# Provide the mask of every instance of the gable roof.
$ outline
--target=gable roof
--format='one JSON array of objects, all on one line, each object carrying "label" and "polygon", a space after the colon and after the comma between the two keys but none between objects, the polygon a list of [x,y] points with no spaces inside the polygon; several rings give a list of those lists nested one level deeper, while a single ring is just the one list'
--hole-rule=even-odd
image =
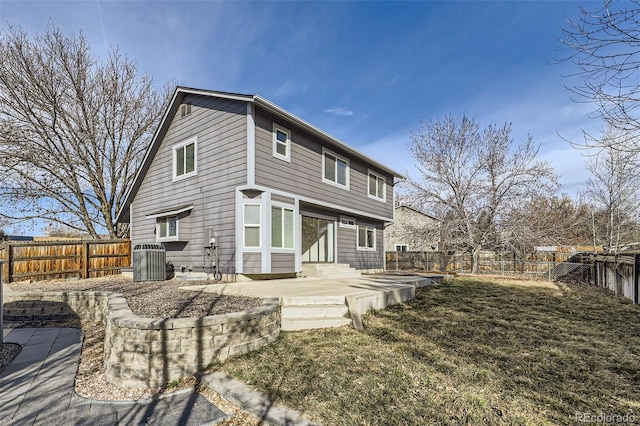
[{"label": "gable roof", "polygon": [[258,95],[250,95],[216,91],[179,86],[175,90],[157,129],[147,150],[132,186],[126,195],[121,208],[116,217],[116,223],[129,221],[129,207],[138,190],[163,139],[171,123],[171,119],[177,111],[185,96],[190,95],[198,95],[247,102],[258,106],[270,113],[299,127],[337,148],[356,158],[360,159],[378,169],[395,177],[403,178],[402,174],[380,163],[293,114],[281,107]]},{"label": "gable roof", "polygon": [[441,220],[434,216],[411,206],[404,204],[400,204],[395,206],[395,209],[406,209],[427,217],[428,217],[436,221],[441,222]]}]

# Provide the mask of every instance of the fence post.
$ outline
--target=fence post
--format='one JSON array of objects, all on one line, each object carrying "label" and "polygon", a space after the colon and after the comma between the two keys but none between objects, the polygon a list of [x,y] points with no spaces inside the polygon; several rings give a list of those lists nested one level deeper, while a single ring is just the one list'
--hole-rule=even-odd
[{"label": "fence post", "polygon": [[3,293],[4,293],[3,286],[2,273],[4,264],[4,260],[0,260],[0,345],[4,344],[3,343],[3,336],[4,332],[3,327]]},{"label": "fence post", "polygon": [[395,269],[397,273],[399,271],[398,260],[399,254],[398,256],[398,251],[395,251]]},{"label": "fence post", "polygon": [[83,241],[81,247],[81,277],[87,279],[85,278],[89,278],[89,243],[85,241]]},{"label": "fence post", "polygon": [[12,272],[13,266],[13,256],[12,249],[13,251],[12,245],[8,242],[7,241],[6,248],[6,260],[5,258],[7,265],[7,283],[9,283],[13,281],[13,270]]},{"label": "fence post", "polygon": [[634,298],[633,300],[635,304],[639,304],[639,284],[640,278],[639,280],[640,266],[640,254],[634,254],[634,267],[633,271],[634,291]]}]

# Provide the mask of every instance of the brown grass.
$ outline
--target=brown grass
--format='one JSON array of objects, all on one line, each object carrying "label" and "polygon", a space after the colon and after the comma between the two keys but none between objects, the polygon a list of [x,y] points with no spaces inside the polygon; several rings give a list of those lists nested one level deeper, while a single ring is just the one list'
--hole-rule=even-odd
[{"label": "brown grass", "polygon": [[457,277],[438,286],[419,290],[413,301],[365,316],[365,332],[345,328],[282,334],[275,344],[227,362],[222,369],[267,393],[278,401],[303,412],[309,417],[329,425],[368,424],[582,424],[576,416],[582,413],[630,416],[626,418],[640,423],[640,308],[604,290],[582,286],[476,277]]}]

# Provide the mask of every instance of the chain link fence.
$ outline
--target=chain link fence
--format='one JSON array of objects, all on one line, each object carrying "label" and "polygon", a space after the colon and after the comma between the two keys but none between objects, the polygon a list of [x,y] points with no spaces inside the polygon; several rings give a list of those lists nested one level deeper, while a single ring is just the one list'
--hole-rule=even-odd
[{"label": "chain link fence", "polygon": [[[592,271],[592,265],[587,263],[572,262],[571,254],[565,253],[543,253],[538,255],[540,259],[519,259],[512,254],[484,253],[480,256],[478,267],[479,274],[527,277],[531,279],[539,279],[552,281],[563,280],[588,282]],[[420,271],[462,273],[471,273],[473,265],[472,254],[450,254],[438,252],[386,252],[386,266],[388,271]]]}]

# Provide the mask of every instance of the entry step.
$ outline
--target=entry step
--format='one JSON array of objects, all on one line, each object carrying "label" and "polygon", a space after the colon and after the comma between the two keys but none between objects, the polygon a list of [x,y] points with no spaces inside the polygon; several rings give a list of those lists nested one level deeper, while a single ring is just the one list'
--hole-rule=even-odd
[{"label": "entry step", "polygon": [[307,263],[309,264],[303,264],[302,272],[304,276],[328,279],[338,279],[359,278],[361,275],[360,271],[350,267],[348,264],[330,263]]},{"label": "entry step", "polygon": [[288,331],[292,331],[313,329],[330,328],[347,326],[352,324],[351,319],[342,317],[338,318],[330,317],[332,318],[308,318],[282,319],[281,326],[281,330]]},{"label": "entry step", "polygon": [[343,317],[348,313],[348,309],[345,304],[339,305],[324,305],[316,304],[314,305],[295,305],[289,306],[285,305],[281,306],[281,316],[283,320],[288,319],[298,319],[313,318],[320,319],[330,317],[338,318]]}]

